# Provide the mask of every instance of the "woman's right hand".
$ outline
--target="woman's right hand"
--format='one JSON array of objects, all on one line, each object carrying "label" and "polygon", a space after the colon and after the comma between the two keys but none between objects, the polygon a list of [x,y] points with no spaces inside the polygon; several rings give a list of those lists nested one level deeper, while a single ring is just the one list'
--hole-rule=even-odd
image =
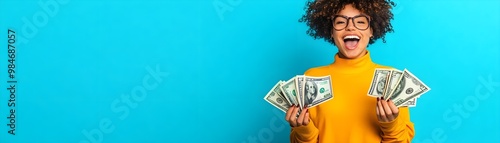
[{"label": "woman's right hand", "polygon": [[296,127],[305,126],[309,124],[309,115],[307,107],[304,108],[298,117],[297,118],[297,114],[298,112],[300,107],[297,106],[297,105],[293,105],[287,110],[285,120],[288,122],[291,127]]}]

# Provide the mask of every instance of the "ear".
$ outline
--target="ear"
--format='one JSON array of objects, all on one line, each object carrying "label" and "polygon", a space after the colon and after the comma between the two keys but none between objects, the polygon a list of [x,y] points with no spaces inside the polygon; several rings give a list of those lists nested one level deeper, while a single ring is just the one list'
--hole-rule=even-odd
[{"label": "ear", "polygon": [[368,28],[370,29],[370,38],[374,37],[373,36],[373,31],[372,27]]}]

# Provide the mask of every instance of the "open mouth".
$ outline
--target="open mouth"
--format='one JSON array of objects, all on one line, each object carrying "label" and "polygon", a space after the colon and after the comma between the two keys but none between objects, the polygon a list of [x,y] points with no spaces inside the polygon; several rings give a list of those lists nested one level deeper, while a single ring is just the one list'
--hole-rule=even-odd
[{"label": "open mouth", "polygon": [[344,37],[344,42],[347,49],[352,50],[356,48],[358,43],[360,39],[359,36],[353,35],[349,35]]}]

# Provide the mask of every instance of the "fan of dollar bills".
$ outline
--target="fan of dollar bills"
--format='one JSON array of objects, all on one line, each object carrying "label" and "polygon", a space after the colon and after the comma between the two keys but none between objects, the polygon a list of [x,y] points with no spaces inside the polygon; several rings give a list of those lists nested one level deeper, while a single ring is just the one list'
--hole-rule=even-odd
[{"label": "fan of dollar bills", "polygon": [[386,100],[392,100],[396,107],[400,107],[404,106],[411,107],[415,107],[418,98],[423,94],[429,91],[431,89],[410,72],[406,68],[402,71],[395,69],[381,69],[379,68],[375,70],[368,93],[368,96],[377,97],[382,97]]},{"label": "fan of dollar bills", "polygon": [[291,105],[295,105],[301,107],[300,109],[305,107],[310,108],[316,106],[329,100],[333,99],[333,95],[330,76],[316,77],[307,76],[303,75],[297,75],[287,81],[280,81],[265,95],[264,99],[272,105],[286,113],[286,111]]}]

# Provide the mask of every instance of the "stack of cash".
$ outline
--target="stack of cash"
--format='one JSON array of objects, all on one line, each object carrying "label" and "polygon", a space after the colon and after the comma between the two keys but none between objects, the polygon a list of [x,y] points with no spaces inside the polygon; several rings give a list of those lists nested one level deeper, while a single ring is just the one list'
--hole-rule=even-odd
[{"label": "stack of cash", "polygon": [[368,93],[368,96],[377,97],[383,97],[383,99],[388,100],[390,99],[397,107],[407,106],[408,107],[415,107],[418,98],[423,94],[429,91],[431,89],[410,72],[406,68],[402,71],[395,69],[381,69],[379,68],[375,70]]},{"label": "stack of cash", "polygon": [[297,75],[287,81],[278,81],[270,91],[265,95],[264,99],[272,105],[284,112],[286,112],[290,106],[294,105],[300,107],[300,109],[313,107],[332,99],[333,99],[332,85],[330,76],[316,77],[307,76],[303,75]]}]

